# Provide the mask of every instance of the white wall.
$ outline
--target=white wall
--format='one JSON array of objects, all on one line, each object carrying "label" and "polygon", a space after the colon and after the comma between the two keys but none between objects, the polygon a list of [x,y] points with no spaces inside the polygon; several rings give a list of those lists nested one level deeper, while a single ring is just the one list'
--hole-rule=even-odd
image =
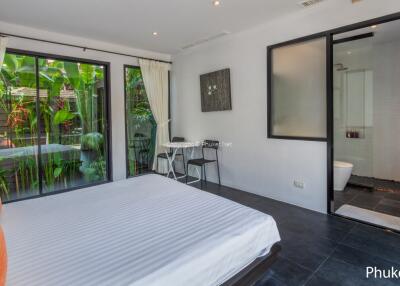
[{"label": "white wall", "polygon": [[374,49],[374,127],[373,150],[373,171],[374,177],[385,179],[400,181],[400,87],[400,83],[399,79],[400,73],[400,41],[380,45]]},{"label": "white wall", "polygon": [[[346,0],[325,1],[319,5],[256,28],[249,30],[191,50],[174,57],[172,112],[173,116],[172,125],[173,134],[182,136],[192,140],[207,138],[216,138],[226,142],[232,142],[232,146],[223,148],[221,155],[221,172],[223,184],[321,212],[326,212],[326,143],[267,139],[266,86],[266,46],[310,34],[399,11],[400,1],[394,0],[377,1],[373,0],[365,0],[356,5],[352,5]],[[227,67],[231,68],[232,96],[233,111],[206,113],[201,113],[199,75],[208,72]],[[304,181],[306,187],[301,191],[293,187],[294,179]],[[215,181],[215,173],[210,178]]]},{"label": "white wall", "polygon": [[[396,40],[383,43],[367,44],[360,43],[361,48],[354,50],[351,55],[347,55],[345,51],[335,58],[335,62],[340,62],[351,71],[364,69],[369,71],[373,76],[368,80],[367,84],[371,86],[370,96],[372,99],[370,117],[366,125],[364,138],[358,139],[345,139],[345,133],[346,129],[343,120],[345,116],[342,111],[335,119],[335,157],[339,160],[351,162],[355,165],[353,174],[384,179],[400,181],[400,83],[398,79],[400,74],[400,40]],[[345,104],[335,107],[336,111],[345,109]],[[336,100],[339,94],[335,94]]]},{"label": "white wall", "polygon": [[[373,177],[373,144],[374,128],[373,103],[374,99],[373,84],[373,74],[374,70],[372,61],[373,57],[371,46],[368,39],[363,42],[359,42],[360,49],[351,49],[352,53],[348,54],[349,46],[354,45],[354,42],[335,46],[334,53],[334,63],[341,63],[349,70],[343,71],[334,71],[335,80],[334,97],[334,159],[340,161],[349,162],[354,165],[353,174],[355,175]],[[352,139],[346,138],[346,131],[354,129],[355,126],[361,126],[365,124],[365,129],[355,128],[360,134],[360,138],[356,139]],[[355,103],[349,107],[349,102]],[[360,110],[361,106],[364,110]]]},{"label": "white wall", "polygon": [[[27,40],[9,37],[8,47],[18,49],[52,54],[87,59],[110,62],[111,94],[110,93],[111,101],[112,155],[113,175],[113,179],[118,180],[126,178],[125,133],[124,102],[124,81],[123,64],[137,65],[138,63],[136,58],[121,56],[105,53],[79,49],[60,45],[49,44],[41,42]],[[170,55],[156,53],[148,51],[140,50],[93,40],[39,30],[21,26],[0,22],[0,31],[4,33],[8,33],[49,40],[106,50],[165,60],[170,60]]]}]

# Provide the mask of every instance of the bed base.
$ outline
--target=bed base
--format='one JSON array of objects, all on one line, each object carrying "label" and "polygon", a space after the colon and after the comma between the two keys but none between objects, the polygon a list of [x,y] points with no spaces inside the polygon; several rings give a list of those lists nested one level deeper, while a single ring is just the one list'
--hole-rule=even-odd
[{"label": "bed base", "polygon": [[281,249],[281,247],[278,243],[273,245],[268,255],[259,258],[245,268],[227,281],[220,286],[249,286],[254,284],[262,278],[266,271],[276,260]]}]

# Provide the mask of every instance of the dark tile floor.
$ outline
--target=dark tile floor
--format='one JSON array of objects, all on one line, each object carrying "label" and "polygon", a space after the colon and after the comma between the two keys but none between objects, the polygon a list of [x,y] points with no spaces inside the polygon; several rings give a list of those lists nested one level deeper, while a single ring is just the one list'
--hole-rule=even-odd
[{"label": "dark tile floor", "polygon": [[388,269],[392,266],[400,270],[400,235],[333,216],[329,216],[263,197],[215,184],[209,183],[202,188],[207,191],[224,197],[273,216],[277,223],[282,239],[281,243],[282,249],[278,259],[266,273],[262,280],[258,282],[256,286],[279,285],[307,285],[311,286],[348,285],[400,285],[400,280],[372,279],[366,279],[366,266],[376,266],[383,269]]},{"label": "dark tile floor", "polygon": [[335,211],[343,205],[347,204],[391,215],[400,217],[400,183],[375,179],[352,176],[350,183],[343,192],[335,191],[334,195],[335,205]]}]

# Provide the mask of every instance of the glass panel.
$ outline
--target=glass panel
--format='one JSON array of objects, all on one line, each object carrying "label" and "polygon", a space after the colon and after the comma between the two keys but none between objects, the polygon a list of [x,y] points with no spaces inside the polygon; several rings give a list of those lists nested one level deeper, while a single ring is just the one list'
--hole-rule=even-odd
[{"label": "glass panel", "polygon": [[35,58],[30,56],[25,56],[6,53],[0,76],[0,193],[2,201],[8,201],[27,197],[39,194],[37,131],[38,129],[36,117],[36,98],[37,100]]},{"label": "glass panel", "polygon": [[156,124],[151,111],[144,85],[141,72],[139,67],[128,67],[125,69],[126,95],[126,124],[127,128],[128,170],[128,176],[132,176],[151,171],[155,148],[156,130]]},{"label": "glass panel", "polygon": [[333,54],[334,98],[334,160],[333,164],[334,174],[334,211],[338,214],[364,221],[379,224],[389,228],[396,228],[390,221],[395,221],[400,215],[400,117],[399,113],[400,101],[399,85],[400,65],[399,51],[400,21],[394,21],[340,34],[334,36]]},{"label": "glass panel", "polygon": [[281,136],[319,138],[326,138],[326,43],[326,38],[321,38],[292,45],[275,48],[272,52],[272,92],[271,99],[272,103],[271,110],[272,135]]},{"label": "glass panel", "polygon": [[43,192],[49,192],[101,182],[107,180],[106,147],[105,97],[105,75],[103,66],[76,62],[40,58],[39,62],[40,78],[40,121],[42,125],[41,140],[41,155],[43,170]]}]

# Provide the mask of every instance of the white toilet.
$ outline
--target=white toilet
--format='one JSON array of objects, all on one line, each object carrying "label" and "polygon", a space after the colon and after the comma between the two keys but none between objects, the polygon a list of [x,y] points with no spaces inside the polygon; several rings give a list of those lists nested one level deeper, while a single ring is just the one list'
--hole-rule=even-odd
[{"label": "white toilet", "polygon": [[338,161],[334,161],[334,191],[343,191],[345,188],[350,177],[351,176],[354,165],[350,163]]}]

